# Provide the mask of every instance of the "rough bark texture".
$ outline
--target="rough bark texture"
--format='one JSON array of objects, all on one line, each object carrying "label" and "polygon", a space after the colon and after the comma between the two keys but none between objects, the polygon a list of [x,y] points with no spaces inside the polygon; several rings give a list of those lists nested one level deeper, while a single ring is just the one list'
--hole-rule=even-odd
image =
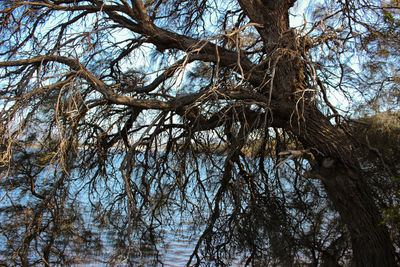
[{"label": "rough bark texture", "polygon": [[[120,83],[113,84],[113,68],[116,61],[110,65],[112,81],[107,81],[91,72],[84,59],[74,58],[62,50],[57,54],[58,42],[52,50],[38,49],[43,55],[32,54],[28,59],[14,58],[15,54],[20,54],[19,48],[9,51],[9,59],[0,62],[0,67],[8,68],[19,67],[10,73],[23,73],[29,65],[35,68],[25,74],[26,84],[31,82],[34,72],[42,71],[38,66],[54,63],[68,67],[70,74],[64,73],[65,79],[50,85],[45,85],[25,94],[24,99],[20,93],[8,97],[14,101],[21,98],[20,106],[34,103],[31,96],[64,86],[69,83],[72,73],[85,82],[93,95],[102,95],[99,102],[83,101],[81,114],[76,113],[75,107],[65,112],[69,117],[64,121],[76,120],[76,124],[65,124],[74,131],[69,135],[73,136],[81,116],[85,116],[87,105],[120,105],[131,109],[120,134],[106,135],[115,126],[103,131],[103,117],[93,134],[102,145],[101,150],[111,148],[121,137],[129,151],[125,157],[127,163],[136,147],[129,144],[127,134],[145,131],[135,145],[140,145],[152,127],[157,128],[151,137],[154,141],[158,133],[167,131],[162,124],[168,113],[171,118],[170,128],[179,127],[189,130],[190,134],[223,126],[227,129],[225,134],[228,141],[231,127],[234,123],[246,121],[252,130],[261,128],[267,132],[271,126],[290,131],[312,155],[310,162],[313,167],[313,176],[321,180],[330,199],[348,228],[352,242],[355,265],[360,266],[396,266],[394,249],[387,230],[381,225],[382,217],[368,189],[365,175],[353,153],[350,138],[340,129],[333,125],[326,116],[319,111],[315,104],[314,97],[307,89],[311,79],[316,79],[307,72],[307,61],[304,56],[305,49],[297,33],[289,27],[289,10],[296,0],[238,0],[239,5],[252,24],[257,29],[261,42],[259,51],[262,64],[255,63],[240,50],[239,46],[233,51],[213,41],[197,39],[160,26],[153,22],[143,1],[89,1],[92,5],[86,5],[86,1],[71,0],[53,1],[34,1],[36,7],[75,12],[104,13],[112,27],[126,29],[140,37],[129,49],[121,52],[121,59],[136,47],[144,43],[151,43],[157,51],[178,50],[186,54],[183,58],[167,68],[147,86],[128,85],[122,88]],[[196,108],[203,98],[211,97],[201,90],[182,96],[154,91],[187,64],[195,61],[210,62],[239,74],[245,83],[227,89],[215,88],[215,102],[221,99],[248,101],[249,105],[241,110],[242,117],[235,117],[236,111],[227,104],[219,110],[211,109],[202,113]],[[235,150],[227,159],[221,189],[217,194],[214,211],[205,235],[211,232],[214,223],[219,215],[219,204],[233,168],[230,161],[242,149],[244,138],[236,142]],[[137,130],[130,129],[143,110],[154,110],[160,113],[151,124]],[[273,122],[264,123],[260,118],[264,115],[250,108],[257,99],[261,107],[273,114]],[[30,234],[24,238],[21,255],[21,265],[28,265],[28,249],[34,236]],[[64,182],[60,179],[53,192],[43,203],[47,205]],[[186,123],[181,125],[172,124],[172,118],[178,114]],[[71,19],[68,23],[63,23],[59,38],[63,37],[64,27],[75,21]],[[3,125],[12,125],[11,119],[4,119]],[[126,192],[130,190],[129,180],[125,180]],[[12,117],[20,111],[15,109],[14,113],[3,117]],[[39,219],[44,208],[34,215]],[[50,248],[43,255],[49,259]],[[118,88],[125,90],[132,93],[120,93]],[[7,127],[0,128],[0,132],[5,134]],[[171,130],[171,140],[181,141],[174,137]],[[25,90],[26,86],[22,83],[18,86]],[[29,5],[24,2],[16,1],[21,5]],[[126,169],[132,172],[130,163]],[[144,197],[147,201],[149,190]],[[26,22],[18,24],[18,29]],[[239,136],[248,137],[243,132]],[[10,90],[15,90],[11,83]],[[32,110],[43,104],[39,103]]]},{"label": "rough bark texture", "polygon": [[[312,151],[315,157],[313,161],[315,173],[325,186],[328,196],[341,216],[342,220],[347,226],[351,236],[355,265],[360,266],[396,266],[394,249],[387,230],[381,225],[382,219],[378,209],[373,200],[358,162],[352,155],[351,143],[345,133],[332,125],[329,121],[309,100],[307,95],[298,95],[297,92],[302,91],[304,75],[302,66],[298,58],[296,47],[296,37],[289,29],[289,25],[285,22],[288,10],[294,1],[283,1],[279,2],[271,1],[243,1],[238,1],[252,21],[265,25],[259,32],[266,44],[273,44],[275,48],[270,57],[276,62],[275,76],[270,90],[271,98],[283,105],[291,105],[290,111],[276,110],[282,120],[289,121],[287,128],[294,132],[306,147]],[[260,11],[262,3],[264,7],[264,14],[260,15]]]},{"label": "rough bark texture", "polygon": [[323,168],[320,172],[321,177],[327,191],[329,197],[340,214],[342,219],[346,224],[350,233],[351,237],[353,251],[354,261],[358,266],[396,266],[394,259],[394,252],[390,238],[385,227],[381,224],[382,218],[380,215],[363,178],[360,174],[358,170],[347,167],[340,163],[335,163],[331,168]]},{"label": "rough bark texture", "polygon": [[343,131],[331,125],[327,119],[318,111],[316,107],[309,107],[315,109],[312,111],[308,111],[306,115],[307,119],[301,127],[293,130],[311,150],[316,149],[313,153],[316,156],[313,167],[315,176],[321,180],[325,187],[328,196],[341,216],[342,221],[347,225],[351,238],[355,265],[360,266],[397,266],[395,262],[395,252],[390,238],[386,228],[382,224],[382,218],[375,204],[357,160],[352,155],[352,150],[348,138]]}]

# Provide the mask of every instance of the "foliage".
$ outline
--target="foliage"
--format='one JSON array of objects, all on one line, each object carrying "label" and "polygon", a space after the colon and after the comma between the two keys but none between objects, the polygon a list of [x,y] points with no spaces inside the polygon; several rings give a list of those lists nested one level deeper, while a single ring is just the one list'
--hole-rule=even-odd
[{"label": "foliage", "polygon": [[[0,257],[7,264],[29,266],[33,264],[66,265],[95,261],[110,264],[140,264],[144,254],[150,255],[152,264],[162,263],[162,241],[167,232],[179,232],[181,225],[190,224],[196,239],[188,265],[229,265],[235,260],[247,265],[299,266],[305,264],[333,266],[365,263],[395,265],[393,244],[400,244],[398,235],[389,236],[386,226],[382,226],[382,211],[389,212],[398,199],[390,179],[398,174],[398,144],[399,60],[399,1],[319,1],[310,3],[301,26],[290,29],[291,13],[296,1],[130,0],[7,0],[0,2],[0,188],[1,241],[6,245]],[[361,117],[357,124],[348,122]]]},{"label": "foliage", "polygon": [[353,136],[359,141],[359,157],[362,157],[364,166],[367,171],[370,178],[369,181],[374,189],[375,196],[384,214],[384,221],[390,228],[394,240],[398,245],[399,239],[399,213],[400,189],[398,175],[399,177],[400,155],[400,112],[385,112],[360,119],[352,123],[352,127]]}]

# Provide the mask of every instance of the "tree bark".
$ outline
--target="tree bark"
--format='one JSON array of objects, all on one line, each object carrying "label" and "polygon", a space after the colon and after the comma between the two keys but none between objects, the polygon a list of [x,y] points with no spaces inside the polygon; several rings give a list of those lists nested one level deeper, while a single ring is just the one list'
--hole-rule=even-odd
[{"label": "tree bark", "polygon": [[326,189],[328,196],[339,213],[343,222],[347,225],[351,238],[355,265],[362,267],[376,266],[396,266],[394,249],[387,229],[381,224],[383,220],[371,194],[357,159],[353,157],[351,142],[345,133],[331,124],[328,118],[321,113],[305,90],[307,77],[304,64],[300,57],[303,52],[298,42],[297,34],[289,29],[288,11],[295,1],[291,0],[279,1],[237,0],[251,21],[263,25],[257,29],[266,47],[272,47],[272,49],[265,49],[274,65],[272,81],[267,86],[263,85],[263,92],[268,94],[270,100],[280,107],[274,113],[274,117],[287,122],[286,128],[294,133],[304,145],[312,152],[315,157],[312,162],[316,176],[321,180]]},{"label": "tree bark", "polygon": [[291,130],[297,135],[304,145],[308,147],[316,157],[312,160],[313,170],[313,174],[322,181],[328,196],[341,217],[341,219],[347,226],[351,237],[353,253],[353,260],[357,266],[363,267],[392,266],[397,266],[395,259],[395,252],[390,237],[386,228],[382,223],[383,220],[369,190],[364,174],[352,152],[351,143],[348,136],[343,131],[332,125],[326,117],[315,106],[311,105],[304,110],[305,120],[299,120],[301,125],[292,124]]},{"label": "tree bark", "polygon": [[348,167],[340,163],[336,163],[330,168],[322,168],[320,171],[323,183],[327,191],[329,197],[341,216],[342,221],[347,225],[351,237],[353,253],[353,259],[357,266],[397,266],[395,262],[395,255],[391,240],[385,226],[381,224],[383,221],[373,200],[363,177],[358,170]]}]

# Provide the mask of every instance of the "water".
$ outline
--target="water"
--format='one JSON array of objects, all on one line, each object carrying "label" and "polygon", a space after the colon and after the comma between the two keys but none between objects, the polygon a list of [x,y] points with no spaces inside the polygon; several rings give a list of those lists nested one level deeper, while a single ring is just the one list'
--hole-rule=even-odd
[{"label": "water", "polygon": [[[44,168],[28,162],[15,166],[16,172],[0,181],[0,263],[12,266],[19,265],[25,260],[31,265],[43,265],[47,247],[51,247],[49,260],[52,266],[185,266],[192,254],[200,237],[212,217],[210,210],[214,209],[221,182],[224,157],[214,157],[211,162],[201,158],[192,158],[192,162],[173,159],[156,164],[150,162],[153,168],[145,169],[139,168],[133,172],[130,182],[132,198],[130,202],[126,192],[125,183],[118,168],[121,162],[117,155],[112,162],[107,162],[106,168],[101,170],[83,171],[77,168],[66,177],[58,167]],[[236,173],[240,170],[233,170],[230,182],[231,190],[226,190],[220,201],[218,219],[212,228],[211,249],[212,260],[203,257],[204,241],[197,252],[202,264],[214,266],[217,260],[224,260],[218,265],[243,266],[242,260],[247,254],[238,248],[247,248],[257,244],[263,254],[268,248],[268,234],[279,240],[279,246],[285,242],[286,236],[280,234],[290,227],[286,223],[287,217],[294,216],[298,213],[282,213],[280,207],[283,207],[282,197],[297,196],[293,194],[283,195],[283,191],[291,191],[290,174],[279,180],[268,179],[274,173],[262,177],[254,171],[259,165],[255,161],[254,170],[249,159],[246,163],[247,179],[253,179],[251,184]],[[310,222],[300,213],[301,224],[296,224],[297,232],[307,235]],[[258,197],[249,201],[250,185]],[[304,203],[308,200],[312,206],[312,198],[308,199],[307,194],[302,194]],[[238,255],[237,259],[227,263],[227,259],[233,255]],[[314,186],[307,180],[300,180],[308,186]],[[139,165],[143,158],[140,154],[137,159]],[[82,160],[87,165],[98,163]],[[299,258],[305,258],[303,252],[299,251]],[[24,242],[30,248],[24,251]],[[195,256],[190,265],[196,263]],[[259,237],[253,244],[254,236]],[[264,192],[268,192],[273,196],[267,196]],[[266,160],[265,165],[271,164]]]},{"label": "water", "polygon": [[[162,227],[161,232],[164,239],[158,239],[157,247],[158,253],[150,243],[146,248],[146,240],[137,240],[143,245],[133,245],[129,258],[117,257],[111,261],[109,260],[117,254],[117,250],[115,243],[118,238],[118,234],[109,229],[99,227],[99,225],[92,222],[93,220],[90,207],[80,207],[83,217],[72,226],[81,236],[85,235],[83,231],[91,232],[92,239],[87,240],[92,244],[81,245],[87,249],[82,248],[74,249],[74,243],[83,242],[69,237],[60,238],[54,247],[65,247],[64,255],[69,255],[75,259],[73,264],[66,265],[85,267],[96,266],[185,266],[192,254],[202,230],[204,227],[198,227],[197,231],[193,230],[194,221],[187,221],[182,223],[180,217],[176,215],[176,221],[170,221],[168,226]],[[22,229],[27,222],[18,217],[12,217],[6,218],[6,213],[4,208],[1,212],[1,221],[9,223],[9,226],[14,227],[20,237],[13,237],[21,242],[21,238],[24,233]],[[7,255],[9,248],[7,245],[7,240],[3,234],[0,238],[0,263],[6,263],[10,266],[14,266],[15,261],[11,260],[15,255]],[[34,264],[35,260],[41,261],[36,253],[31,253],[30,263],[33,265],[43,265],[42,263],[38,264]],[[65,266],[65,264],[57,264],[55,263],[51,266]],[[232,266],[239,266],[238,261],[232,264]],[[5,205],[6,201],[1,202],[3,208]],[[191,265],[195,263],[197,259],[194,258]],[[26,202],[26,198],[22,198],[22,202]],[[15,245],[12,249],[16,250]],[[84,229],[76,229],[80,227]],[[2,231],[4,235],[4,227]],[[102,245],[95,245],[98,243]]]},{"label": "water", "polygon": [[[126,197],[117,200],[116,196],[124,191],[124,183],[119,175],[110,175],[111,179],[99,180],[92,186],[87,186],[88,179],[82,179],[80,171],[75,171],[69,176],[64,189],[53,190],[58,181],[62,179],[62,172],[54,168],[47,168],[27,171],[28,165],[22,165],[16,174],[4,179],[0,188],[0,220],[2,224],[0,228],[0,264],[15,265],[21,264],[20,254],[22,250],[21,244],[30,238],[28,234],[38,230],[32,224],[35,213],[44,207],[38,222],[41,228],[40,233],[31,239],[28,260],[30,265],[43,265],[43,252],[52,232],[57,232],[57,236],[54,240],[51,261],[53,266],[107,266],[111,265],[124,266],[184,266],[188,261],[205,225],[198,221],[194,222],[190,213],[181,213],[175,210],[180,204],[177,197],[174,206],[165,210],[169,214],[159,214],[156,218],[163,218],[163,222],[155,223],[155,246],[149,241],[148,236],[140,236],[147,231],[141,228],[135,229],[126,228],[128,214],[127,209]],[[28,176],[33,173],[36,193],[45,192],[46,196],[54,193],[51,204],[42,205],[43,201],[38,197],[32,196]],[[54,211],[51,205],[56,205],[58,211],[63,214],[54,220]],[[128,232],[134,234],[130,239],[126,238]],[[202,200],[190,199],[198,204]],[[144,223],[149,223],[149,219],[144,217]],[[58,258],[63,258],[63,262],[57,263]],[[132,242],[128,250],[127,245],[129,240]],[[205,216],[208,216],[208,211],[204,208]],[[116,160],[114,165],[119,165],[120,161]],[[111,214],[101,214],[109,210]],[[67,194],[63,195],[63,190],[67,190]],[[110,168],[109,172],[115,172]],[[201,220],[206,221],[207,217]]]}]

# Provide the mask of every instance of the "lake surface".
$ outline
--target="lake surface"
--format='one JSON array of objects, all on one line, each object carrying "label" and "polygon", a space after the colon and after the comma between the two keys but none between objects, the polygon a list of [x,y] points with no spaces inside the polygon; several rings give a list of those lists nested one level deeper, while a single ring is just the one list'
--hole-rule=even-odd
[{"label": "lake surface", "polygon": [[[117,266],[185,266],[192,253],[196,243],[197,238],[191,235],[193,234],[189,229],[191,225],[181,225],[178,227],[173,227],[175,231],[171,229],[167,230],[163,230],[165,238],[157,246],[159,250],[158,257],[159,262],[155,261],[156,252],[149,248],[143,247],[136,250],[134,248],[129,260],[116,261]],[[82,255],[82,262],[78,264],[74,264],[71,266],[110,266],[106,263],[115,252],[114,244],[118,236],[114,236],[105,230],[92,225],[92,229],[93,233],[98,233],[101,239],[102,247],[98,250],[94,249],[86,251],[91,254],[90,256],[86,255]],[[0,263],[10,263],[10,255],[7,255],[7,241],[2,235],[0,238]],[[6,219],[3,215],[0,219],[3,223]],[[85,216],[90,217],[90,213],[88,210]],[[18,218],[14,218],[16,224],[18,224]],[[180,230],[176,230],[176,228],[180,228]]]},{"label": "lake surface", "polygon": [[[52,209],[43,213],[41,220],[42,227],[63,228],[58,233],[53,245],[53,252],[68,258],[72,266],[141,266],[185,266],[192,254],[197,241],[205,227],[205,223],[209,214],[206,207],[203,211],[204,218],[194,221],[193,217],[178,212],[166,215],[164,222],[154,231],[160,233],[156,238],[156,247],[144,239],[135,239],[129,252],[123,251],[127,241],[120,238],[127,234],[116,231],[118,227],[123,228],[124,218],[127,214],[124,206],[109,208],[117,214],[105,216],[109,220],[105,225],[98,219],[100,212],[95,212],[96,204],[111,205],[109,197],[111,192],[115,195],[123,191],[123,183],[118,175],[115,180],[97,184],[96,195],[88,192],[94,189],[86,185],[87,181],[81,177],[79,172],[73,172],[67,186],[69,191],[67,198],[60,196],[57,201],[65,201],[61,210],[65,213],[62,218],[63,222],[57,225],[52,222]],[[26,230],[30,225],[35,212],[41,208],[41,200],[31,195],[25,171],[22,166],[18,174],[3,181],[3,187],[0,187],[0,220],[2,224],[0,228],[0,265],[16,266],[20,260],[18,255],[23,249],[17,247],[27,239]],[[52,231],[42,230],[41,234],[30,241],[29,258],[30,265],[43,265],[43,248]],[[44,186],[42,191],[50,193],[55,181],[60,178],[57,170],[45,169],[37,170],[35,181],[37,185],[48,185],[48,189]],[[52,256],[52,266],[64,266],[64,264],[57,264],[57,257]],[[204,201],[200,198],[192,198],[191,201]],[[111,227],[114,222],[109,218],[116,218],[115,227]],[[206,169],[201,169],[201,175],[205,176]],[[192,261],[192,266],[196,261],[195,257]],[[239,266],[234,262],[231,266]],[[40,193],[40,186],[36,191]],[[127,259],[125,255],[130,255]]]},{"label": "lake surface", "polygon": [[[52,266],[185,266],[196,247],[198,241],[212,217],[210,210],[215,210],[216,197],[220,191],[224,161],[224,157],[213,157],[212,162],[202,158],[193,158],[193,162],[171,161],[157,170],[158,165],[152,162],[148,163],[153,168],[135,170],[132,174],[130,182],[133,189],[134,197],[127,196],[126,184],[118,167],[121,163],[121,156],[103,170],[96,169],[87,171],[76,169],[64,177],[63,172],[55,168],[42,168],[34,164],[19,164],[10,176],[0,181],[0,265],[16,266],[25,260],[29,266],[42,265],[47,245],[51,245],[50,262]],[[285,221],[297,215],[293,210],[285,209],[286,214],[281,213],[282,198],[295,196],[291,173],[280,172],[280,179],[267,179],[274,176],[276,171],[271,168],[272,161],[265,160],[265,169],[272,171],[260,178],[258,162],[252,162],[246,162],[247,179],[253,179],[251,184],[234,170],[235,176],[229,181],[230,187],[223,194],[219,202],[219,222],[214,221],[211,238],[207,242],[211,248],[207,253],[214,259],[203,258],[202,251],[206,245],[204,241],[197,252],[202,266],[216,266],[215,259],[225,262],[219,266],[244,266],[243,260],[252,244],[256,244],[260,252],[255,260],[263,261],[264,252],[268,249],[269,234],[278,241],[278,248],[287,238],[281,235]],[[298,213],[301,223],[297,224],[297,232],[307,234],[312,221],[305,220],[304,214]],[[250,186],[255,186],[259,189],[257,198],[250,199]],[[311,197],[302,193],[303,201],[312,201]],[[312,186],[308,180],[299,180],[294,183],[306,182],[304,186]],[[139,165],[144,158],[140,154],[137,160]],[[305,258],[300,250],[296,257]],[[191,266],[196,263],[196,256],[191,260]],[[237,256],[234,260],[226,259],[232,256]],[[268,262],[274,262],[272,258],[268,256]],[[46,202],[46,198],[51,198],[51,202]],[[35,186],[32,193],[32,180]],[[24,243],[29,247],[24,250]],[[29,255],[26,260],[22,255]],[[291,193],[283,195],[283,191]],[[154,175],[156,170],[161,172]]]}]

